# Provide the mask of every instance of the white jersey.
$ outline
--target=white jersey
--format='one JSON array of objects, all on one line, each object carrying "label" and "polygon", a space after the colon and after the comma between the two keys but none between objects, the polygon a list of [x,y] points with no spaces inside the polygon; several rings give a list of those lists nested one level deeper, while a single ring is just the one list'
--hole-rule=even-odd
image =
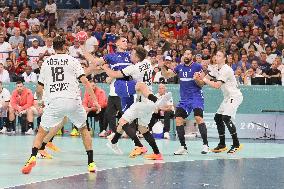
[{"label": "white jersey", "polygon": [[[152,80],[153,68],[150,61],[146,59],[145,59],[141,62],[139,62],[135,64],[133,64],[121,70],[122,74],[126,76],[131,76],[133,79],[134,80],[138,82],[144,82],[149,88],[152,92]],[[141,100],[144,101],[149,99],[142,98]],[[138,98],[140,97],[139,95]]]},{"label": "white jersey", "polygon": [[31,47],[27,49],[27,54],[29,58],[28,65],[32,67],[33,70],[39,68],[38,63],[39,57],[42,52],[42,47],[36,47],[38,48]]},{"label": "white jersey", "polygon": [[39,77],[38,82],[44,86],[45,101],[50,102],[53,100],[58,98],[77,99],[81,99],[80,94],[81,94],[78,80],[82,76],[84,76],[84,71],[81,66],[79,61],[73,57],[69,55],[65,54],[55,54],[46,59],[43,64],[41,68],[40,76]]},{"label": "white jersey", "polygon": [[9,56],[9,52],[10,53],[12,52],[12,48],[10,44],[7,42],[3,42],[5,43],[0,44],[0,63],[2,63],[5,67],[6,65],[6,60]]},{"label": "white jersey", "polygon": [[143,82],[149,86],[150,88],[152,85],[152,80],[153,68],[150,61],[147,59],[145,59],[141,62],[139,62],[135,64],[130,65],[120,71],[126,76],[132,76],[133,80],[134,80],[138,82]]},{"label": "white jersey", "polygon": [[215,69],[210,70],[209,75],[215,77],[217,81],[221,81],[222,82],[221,89],[225,98],[229,98],[233,97],[242,96],[242,93],[241,93],[236,80],[233,69],[229,66],[226,64],[224,64],[218,71],[215,67]]}]

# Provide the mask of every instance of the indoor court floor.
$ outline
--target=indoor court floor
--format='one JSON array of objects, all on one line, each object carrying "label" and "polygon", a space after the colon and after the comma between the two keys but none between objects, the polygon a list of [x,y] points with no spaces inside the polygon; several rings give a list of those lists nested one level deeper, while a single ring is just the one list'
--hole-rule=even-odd
[{"label": "indoor court floor", "polygon": [[[189,154],[182,156],[174,156],[173,153],[179,146],[179,142],[174,140],[157,140],[158,145],[164,157],[164,161],[157,161],[145,160],[142,156],[131,160],[128,156],[133,147],[133,143],[128,139],[123,139],[119,141],[119,145],[125,154],[121,155],[114,155],[110,149],[106,147],[107,139],[103,139],[95,137],[93,142],[94,146],[94,159],[97,165],[98,171],[95,173],[87,173],[87,156],[80,137],[73,138],[69,137],[55,137],[54,142],[62,151],[57,153],[50,152],[55,157],[51,160],[45,159],[38,159],[37,164],[29,175],[23,175],[20,170],[31,153],[31,147],[34,136],[10,136],[0,135],[0,188],[49,189],[59,189],[64,188],[73,189],[77,188],[116,189],[124,188],[135,189],[175,189],[179,188],[186,189],[196,188],[231,189],[280,189],[284,188],[284,145],[282,141],[241,140],[245,147],[238,154],[230,155],[223,153],[216,154],[212,153],[205,155],[200,154],[202,143],[200,139],[192,139],[187,141],[189,149]],[[209,139],[209,143],[210,147],[215,147],[218,141],[215,139]],[[231,140],[227,140],[227,146],[231,145]],[[141,143],[146,144],[143,138]],[[152,151],[148,148],[148,153]]]}]

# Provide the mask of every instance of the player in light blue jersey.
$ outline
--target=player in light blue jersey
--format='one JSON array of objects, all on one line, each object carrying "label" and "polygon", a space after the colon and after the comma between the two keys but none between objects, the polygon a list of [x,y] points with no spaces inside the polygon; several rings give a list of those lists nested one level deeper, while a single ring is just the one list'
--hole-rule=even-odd
[{"label": "player in light blue jersey", "polygon": [[185,120],[190,114],[193,110],[195,119],[199,129],[201,136],[203,140],[203,147],[202,154],[208,154],[209,150],[207,138],[207,129],[203,119],[204,101],[202,90],[203,82],[200,82],[194,79],[194,73],[203,71],[200,64],[193,62],[192,57],[192,53],[190,50],[186,50],[182,59],[182,63],[178,65],[172,70],[168,69],[167,65],[164,65],[164,63],[160,63],[159,65],[162,71],[162,75],[166,78],[170,78],[176,76],[180,79],[180,100],[177,106],[176,111],[176,128],[181,147],[173,154],[178,155],[184,155],[188,153],[187,148],[185,141],[185,132],[184,128]]}]

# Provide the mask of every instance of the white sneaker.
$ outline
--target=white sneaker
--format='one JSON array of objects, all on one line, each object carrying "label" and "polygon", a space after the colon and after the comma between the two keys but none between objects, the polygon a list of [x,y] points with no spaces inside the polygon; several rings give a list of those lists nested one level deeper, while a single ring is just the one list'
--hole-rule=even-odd
[{"label": "white sneaker", "polygon": [[27,135],[34,135],[34,132],[32,128],[29,129],[29,130],[24,133]]},{"label": "white sneaker", "polygon": [[109,141],[106,145],[108,146],[106,147],[109,147],[114,153],[118,155],[122,155],[123,153],[121,149],[119,148],[117,144],[113,144],[110,142]]},{"label": "white sneaker", "polygon": [[111,141],[113,138],[115,134],[116,133],[111,133],[111,134],[107,136],[107,139]]},{"label": "white sneaker", "polygon": [[104,129],[100,134],[99,132],[99,137],[105,137],[106,135],[106,131]]},{"label": "white sneaker", "polygon": [[172,98],[172,94],[173,93],[169,92],[164,95],[157,101],[156,102],[155,104],[156,108],[161,108],[167,105],[168,103]]},{"label": "white sneaker", "polygon": [[208,145],[203,145],[203,149],[201,153],[201,154],[205,154],[209,153],[210,150]]},{"label": "white sneaker", "polygon": [[7,128],[5,127],[4,126],[0,132],[1,134],[5,134],[7,132]]},{"label": "white sneaker", "polygon": [[187,148],[186,150],[183,146],[180,146],[178,150],[175,152],[174,151],[174,155],[184,155],[188,154]]},{"label": "white sneaker", "polygon": [[165,132],[164,135],[164,139],[170,139],[170,135],[169,132]]}]

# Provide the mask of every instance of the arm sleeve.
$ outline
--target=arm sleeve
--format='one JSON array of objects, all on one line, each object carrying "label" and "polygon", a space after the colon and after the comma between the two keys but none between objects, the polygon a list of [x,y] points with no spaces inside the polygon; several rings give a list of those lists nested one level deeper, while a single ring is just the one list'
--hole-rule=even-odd
[{"label": "arm sleeve", "polygon": [[135,73],[139,73],[139,68],[135,65],[131,65],[129,66],[128,66],[125,68],[121,70],[122,74],[125,76],[131,76]]},{"label": "arm sleeve", "polygon": [[30,90],[27,94],[27,102],[22,108],[25,110],[29,108],[33,105],[34,100],[33,95],[31,91]]},{"label": "arm sleeve", "polygon": [[16,102],[16,96],[15,92],[16,94],[15,90],[12,94],[11,98],[11,102],[10,102],[13,109],[18,110]]},{"label": "arm sleeve", "polygon": [[87,90],[84,95],[83,101],[83,105],[84,107],[88,107],[88,102],[89,98],[88,94],[89,95],[87,92]]},{"label": "arm sleeve", "polygon": [[179,73],[179,66],[176,66],[173,71],[176,75],[177,74]]}]

